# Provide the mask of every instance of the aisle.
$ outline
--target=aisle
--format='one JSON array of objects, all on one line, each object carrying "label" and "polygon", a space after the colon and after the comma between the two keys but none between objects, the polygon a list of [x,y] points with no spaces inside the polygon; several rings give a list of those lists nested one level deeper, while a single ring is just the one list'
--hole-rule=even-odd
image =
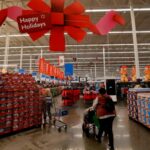
[{"label": "aisle", "polygon": [[[64,119],[69,126],[69,128],[67,132],[66,133],[62,131],[61,133],[58,133],[56,129],[47,127],[47,128],[42,130],[40,129],[36,129],[25,132],[12,136],[6,138],[0,139],[0,149],[3,150],[13,150],[11,149],[18,150],[106,150],[106,140],[101,144],[98,143],[98,142],[91,138],[86,138],[86,137],[82,135],[82,131],[81,127],[82,123],[82,115],[85,108],[82,102],[80,101],[69,111],[69,115],[64,118]],[[116,150],[149,150],[150,148],[150,132],[146,129],[140,125],[128,119],[127,115],[127,111],[125,105],[121,103],[117,105],[117,112],[118,114],[115,120],[114,125],[114,130],[115,144]]]}]

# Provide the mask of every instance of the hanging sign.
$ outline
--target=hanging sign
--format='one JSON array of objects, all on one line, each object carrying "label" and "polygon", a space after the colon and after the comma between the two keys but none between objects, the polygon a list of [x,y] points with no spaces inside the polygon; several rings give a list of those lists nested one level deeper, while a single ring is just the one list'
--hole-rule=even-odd
[{"label": "hanging sign", "polygon": [[37,72],[32,72],[32,76],[37,76]]},{"label": "hanging sign", "polygon": [[44,81],[46,80],[46,75],[42,74],[41,76],[41,80]]},{"label": "hanging sign", "polygon": [[25,10],[17,6],[13,6],[8,8],[2,9],[0,12],[0,25],[2,25],[4,21],[5,21],[7,17],[14,20],[15,21],[17,21],[19,25],[19,29],[21,33],[28,33],[29,35],[32,39],[34,41],[40,38],[46,34],[44,33],[51,32],[49,44],[50,44],[50,50],[57,51],[65,51],[65,37],[64,33],[67,32],[69,36],[78,42],[82,41],[86,35],[86,30],[85,32],[84,28],[90,29],[89,30],[96,34],[101,35],[108,33],[111,29],[115,27],[116,23],[118,23],[122,25],[125,23],[124,19],[116,13],[112,12],[109,13],[111,14],[106,14],[98,24],[93,24],[88,14],[85,14],[85,10],[84,6],[79,2],[81,1],[75,1],[69,5],[65,7],[65,0],[51,0],[51,7],[46,3],[42,0],[30,0],[28,4],[27,5],[31,8],[26,10]]},{"label": "hanging sign", "polygon": [[38,66],[39,64],[39,73],[44,73],[43,67],[44,68],[45,59],[44,58],[40,58],[39,61]]},{"label": "hanging sign", "polygon": [[65,76],[73,76],[73,71],[74,69],[73,64],[65,64]]},{"label": "hanging sign", "polygon": [[122,25],[126,24],[125,23],[124,17],[123,19],[119,14],[114,11],[111,11],[109,12],[102,18],[101,19],[96,25],[97,28],[102,35],[105,35],[113,29],[117,24],[118,23]]},{"label": "hanging sign", "polygon": [[23,69],[19,69],[19,73],[21,74],[25,74],[25,70]]},{"label": "hanging sign", "polygon": [[20,32],[23,33],[40,32],[38,31],[46,30],[51,28],[50,17],[50,15],[45,13],[41,13],[39,14],[35,14],[20,16],[17,18],[17,20],[19,27]]},{"label": "hanging sign", "polygon": [[58,62],[59,66],[64,66],[64,56],[59,56],[59,61]]}]

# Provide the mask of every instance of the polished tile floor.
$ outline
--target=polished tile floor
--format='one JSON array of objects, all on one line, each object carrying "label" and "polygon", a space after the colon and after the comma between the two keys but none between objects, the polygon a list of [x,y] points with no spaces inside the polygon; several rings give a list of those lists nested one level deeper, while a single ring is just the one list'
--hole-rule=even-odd
[{"label": "polished tile floor", "polygon": [[[66,116],[62,119],[68,124],[68,128],[67,132],[62,131],[61,133],[58,132],[56,128],[47,126],[46,128],[42,129],[35,129],[24,132],[11,136],[3,138],[0,139],[0,150],[107,150],[107,138],[104,138],[102,144],[98,143],[94,138],[89,138],[85,137],[82,133],[82,123],[83,113],[85,109],[86,108],[82,102],[83,101],[79,101],[76,105],[71,108],[69,108],[69,115]],[[127,109],[124,103],[123,102],[119,102],[116,107],[117,109],[117,117],[115,118],[114,125],[115,150],[150,150],[150,131],[148,130],[144,127],[131,120],[128,119],[127,113]]]}]

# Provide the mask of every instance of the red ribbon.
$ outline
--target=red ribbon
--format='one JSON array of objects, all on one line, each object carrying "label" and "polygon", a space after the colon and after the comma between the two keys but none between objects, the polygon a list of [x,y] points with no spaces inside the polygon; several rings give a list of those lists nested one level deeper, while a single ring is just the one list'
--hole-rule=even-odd
[{"label": "red ribbon", "polygon": [[[65,0],[51,0],[51,8],[42,0],[31,0],[28,4],[28,6],[33,10],[24,10],[21,8],[16,6],[1,10],[0,13],[0,25],[5,21],[6,17],[8,17],[16,21],[17,21],[17,18],[21,16],[37,14],[46,13],[50,15],[50,25],[49,29],[41,31],[36,32],[28,33],[32,39],[32,40],[36,40],[43,36],[47,32],[51,31],[49,43],[50,43],[50,50],[57,51],[65,51],[65,39],[64,32],[66,32],[74,39],[78,42],[82,41],[86,35],[86,31],[83,30],[83,28],[87,28],[93,32],[93,33],[100,34],[100,33],[96,26],[91,21],[89,16],[84,14],[85,10],[83,5],[78,1],[76,1],[71,4],[65,8],[64,9],[64,4]],[[115,21],[120,23],[120,25],[124,23],[121,17],[117,16],[113,18]]]},{"label": "red ribbon", "polygon": [[[28,6],[33,10],[24,10],[20,8],[15,6],[4,10],[1,10],[0,15],[0,23],[2,24],[4,20],[8,17],[16,21],[18,16],[31,15],[35,13],[49,13],[51,17],[51,26],[50,30],[51,30],[50,39],[50,50],[57,51],[64,51],[65,49],[65,41],[64,32],[68,32],[69,35],[74,39],[79,42],[85,37],[86,33],[82,28],[90,28],[90,26],[93,26],[88,15],[83,15],[84,11],[85,11],[84,8],[80,2],[78,1],[73,2],[72,4],[68,6],[64,9],[64,1],[66,0],[51,0],[51,8],[44,2],[41,0],[31,0],[28,4]],[[49,30],[43,30],[45,31],[41,31],[32,33],[28,33],[32,39],[32,40],[36,40],[43,36],[45,33],[49,32]],[[15,12],[19,12],[18,14],[12,15]],[[8,12],[12,12],[10,13],[8,15]]]}]

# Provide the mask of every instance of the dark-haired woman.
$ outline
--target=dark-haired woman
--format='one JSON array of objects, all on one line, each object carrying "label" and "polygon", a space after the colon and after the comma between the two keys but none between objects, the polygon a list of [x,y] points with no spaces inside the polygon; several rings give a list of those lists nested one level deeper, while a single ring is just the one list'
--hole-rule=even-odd
[{"label": "dark-haired woman", "polygon": [[109,139],[109,148],[110,150],[114,150],[114,144],[113,131],[112,127],[113,129],[113,121],[116,115],[115,109],[112,111],[107,110],[105,106],[106,106],[106,102],[111,99],[111,97],[107,95],[106,90],[104,88],[100,88],[99,93],[99,94],[96,99],[95,99],[93,103],[93,107],[96,111],[96,114],[99,119],[100,127],[98,135],[98,141],[101,142],[102,133],[105,131],[106,134],[107,132]]}]

